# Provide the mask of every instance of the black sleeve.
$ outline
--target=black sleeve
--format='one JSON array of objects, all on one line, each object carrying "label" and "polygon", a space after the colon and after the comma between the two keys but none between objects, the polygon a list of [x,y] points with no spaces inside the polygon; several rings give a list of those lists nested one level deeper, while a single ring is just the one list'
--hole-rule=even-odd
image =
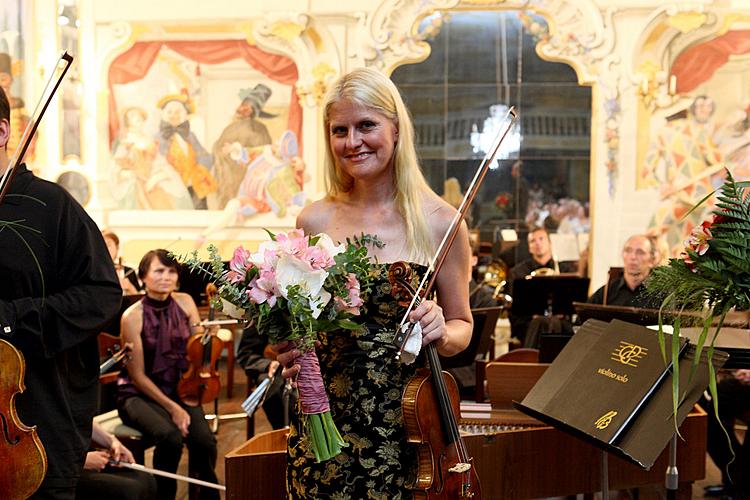
[{"label": "black sleeve", "polygon": [[266,342],[264,338],[260,336],[257,330],[254,326],[250,326],[243,331],[236,356],[237,363],[242,366],[248,376],[257,381],[265,375],[272,360],[264,357],[263,353],[265,348]]},{"label": "black sleeve", "polygon": [[[54,290],[32,296],[0,301],[0,320],[7,338],[25,353],[51,358],[88,338],[119,312],[122,292],[104,242],[98,228],[77,204],[66,205],[59,219],[60,224],[56,243],[50,247],[57,252],[55,269],[45,270],[47,286],[55,285]],[[51,239],[56,235],[48,235]]]}]

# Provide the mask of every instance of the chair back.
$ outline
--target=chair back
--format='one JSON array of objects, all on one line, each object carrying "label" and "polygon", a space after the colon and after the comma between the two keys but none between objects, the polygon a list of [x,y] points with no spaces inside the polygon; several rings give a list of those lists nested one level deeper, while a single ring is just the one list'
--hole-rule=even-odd
[{"label": "chair back", "polygon": [[465,366],[471,366],[477,358],[483,358],[489,351],[493,341],[493,336],[496,324],[503,307],[499,306],[471,309],[472,317],[474,322],[471,340],[467,348],[463,351],[455,356],[445,357],[441,356],[441,364],[443,369],[455,368]]},{"label": "chair back", "polygon": [[488,363],[486,367],[487,383],[487,392],[493,409],[512,409],[512,401],[522,401],[546,370],[549,365],[529,362],[495,362]]},{"label": "chair back", "polygon": [[612,284],[624,275],[624,267],[610,267],[608,273],[608,277],[607,282],[605,286],[603,297],[603,304],[606,305],[608,304],[609,289]]},{"label": "chair back", "polygon": [[519,348],[510,351],[499,356],[493,360],[494,362],[515,363],[539,363],[539,350],[534,348]]}]

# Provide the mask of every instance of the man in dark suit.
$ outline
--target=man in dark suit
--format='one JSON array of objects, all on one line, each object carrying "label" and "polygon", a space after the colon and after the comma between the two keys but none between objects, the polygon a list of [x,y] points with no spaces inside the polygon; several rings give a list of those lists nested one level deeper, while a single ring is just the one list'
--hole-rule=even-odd
[{"label": "man in dark suit", "polygon": [[586,302],[596,304],[605,304],[605,289],[607,289],[606,305],[612,305],[645,308],[655,308],[659,306],[661,301],[657,298],[648,296],[645,292],[644,282],[655,265],[656,255],[656,250],[651,240],[646,235],[634,235],[627,239],[623,248],[622,255],[624,267],[622,276],[610,282],[607,287],[602,285]]}]

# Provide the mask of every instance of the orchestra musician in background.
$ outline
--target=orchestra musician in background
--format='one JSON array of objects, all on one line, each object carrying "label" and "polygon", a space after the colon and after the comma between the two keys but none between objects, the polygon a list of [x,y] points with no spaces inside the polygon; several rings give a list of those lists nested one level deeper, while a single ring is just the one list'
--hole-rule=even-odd
[{"label": "orchestra musician in background", "polygon": [[[23,226],[0,231],[0,338],[9,342],[23,354],[25,361],[24,391],[15,398],[18,417],[26,426],[36,426],[47,457],[47,471],[42,485],[32,497],[39,499],[72,499],[90,442],[92,421],[96,410],[99,366],[99,356],[96,336],[103,325],[118,313],[122,293],[104,242],[98,228],[80,205],[61,186],[38,178],[21,163],[0,206],[0,221],[23,221]],[[8,151],[10,106],[6,94],[0,90],[0,175],[8,169],[9,161]]]},{"label": "orchestra musician in background", "polygon": [[[644,282],[648,277],[655,264],[656,258],[656,248],[650,238],[644,235],[634,235],[627,239],[622,249],[623,269],[623,275],[597,290],[587,301],[588,303],[618,306],[624,306],[644,308],[658,308],[661,303],[660,299],[646,295]],[[605,303],[605,289],[607,290]]]},{"label": "orchestra musician in background", "polygon": [[[186,345],[191,334],[201,330],[200,321],[198,310],[190,294],[176,292],[180,265],[165,249],[157,249],[146,253],[139,264],[138,275],[145,285],[146,295],[126,310],[121,318],[121,334],[123,342],[133,342],[131,358],[118,379],[118,412],[124,423],[141,431],[147,439],[155,441],[156,445],[153,457],[153,468],[172,473],[177,471],[184,444],[189,448],[189,476],[217,484],[215,466],[217,457],[216,440],[210,429],[201,406],[187,406],[178,396],[177,387],[182,375],[188,368]],[[159,476],[157,480],[157,498],[167,500],[175,498],[176,480]],[[200,499],[219,499],[218,491],[208,488],[200,488]]]},{"label": "orchestra musician in background", "polygon": [[576,272],[575,268],[570,266],[569,263],[559,263],[553,258],[553,254],[550,237],[548,231],[542,227],[534,227],[529,232],[527,236],[530,258],[522,261],[512,268],[510,273],[511,277],[511,281],[517,279],[522,279],[543,268],[547,273]]},{"label": "orchestra musician in background", "polygon": [[123,294],[124,295],[132,295],[140,293],[142,286],[138,279],[137,275],[134,269],[124,265],[119,254],[119,249],[120,241],[118,235],[109,230],[103,230],[102,235],[107,246],[111,259],[114,264]]},{"label": "orchestra musician in background", "polygon": [[[527,237],[530,257],[514,266],[510,272],[509,294],[513,297],[513,281],[536,275],[560,274],[562,272],[577,272],[577,263],[564,262],[559,264],[553,257],[553,252],[548,231],[542,227],[535,227],[529,230]],[[526,339],[532,320],[530,316],[515,314],[511,312],[509,318],[511,325],[511,334],[522,346],[526,344]]]},{"label": "orchestra musician in background", "polygon": [[87,453],[83,471],[76,489],[76,500],[96,500],[105,498],[109,500],[156,500],[156,483],[153,476],[145,472],[122,468],[117,466],[112,466],[111,462],[120,462],[131,463],[135,462],[133,455],[117,438],[94,421],[92,432],[92,445],[97,448],[91,450]]}]

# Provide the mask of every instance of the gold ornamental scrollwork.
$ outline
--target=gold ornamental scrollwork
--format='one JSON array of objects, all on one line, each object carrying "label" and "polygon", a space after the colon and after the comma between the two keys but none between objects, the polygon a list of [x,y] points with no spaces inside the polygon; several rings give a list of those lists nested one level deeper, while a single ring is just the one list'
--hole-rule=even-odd
[{"label": "gold ornamental scrollwork", "polygon": [[316,105],[320,105],[329,89],[336,76],[336,71],[331,65],[325,62],[320,62],[312,70],[313,81],[306,85],[302,85],[298,84],[297,91],[301,99],[312,98]]}]

